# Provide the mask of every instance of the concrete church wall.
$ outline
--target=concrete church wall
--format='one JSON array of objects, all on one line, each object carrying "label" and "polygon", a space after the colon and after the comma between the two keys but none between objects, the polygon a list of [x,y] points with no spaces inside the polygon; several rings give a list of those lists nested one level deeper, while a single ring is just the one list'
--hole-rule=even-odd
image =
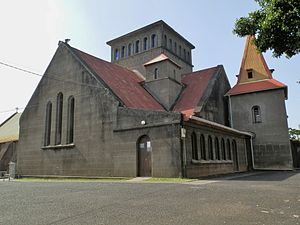
[{"label": "concrete church wall", "polygon": [[[64,47],[60,47],[56,53],[45,74],[38,86],[21,117],[20,124],[20,139],[18,153],[18,171],[20,175],[36,175],[99,176],[109,176],[113,175],[112,168],[113,166],[110,151],[113,140],[112,133],[112,124],[115,119],[118,103],[106,88],[105,88],[79,64],[72,54]],[[67,103],[69,96],[74,96],[75,102],[75,109],[74,146],[66,144],[67,127],[66,126],[68,105]],[[57,95],[60,91],[63,95],[62,141],[60,145],[55,145],[54,140],[55,135]],[[46,105],[50,100],[52,104],[51,138],[49,146],[44,146],[44,142],[46,111]]]},{"label": "concrete church wall", "polygon": [[[241,172],[249,170],[249,162],[248,157],[250,150],[246,143],[247,139],[245,136],[236,134],[229,132],[223,131],[213,128],[212,128],[188,123],[184,123],[184,127],[186,130],[185,146],[186,156],[185,155],[186,163],[186,176],[191,178],[221,174],[232,173],[237,172]],[[196,146],[197,146],[198,159],[193,159],[192,152],[192,134],[195,133],[197,142]],[[201,155],[201,141],[200,136],[203,135],[205,141],[204,145],[206,158]],[[212,150],[213,154],[212,159],[208,159],[209,152],[209,148],[208,139],[210,135],[212,142]],[[224,151],[225,149],[226,159],[222,157],[222,139],[224,140],[225,146]],[[236,150],[237,154],[234,153],[234,148],[233,144],[234,140],[236,144]],[[219,151],[220,159],[217,158],[217,151]],[[218,144],[216,147],[215,141],[217,137]],[[227,143],[229,141],[231,147],[228,147]]]},{"label": "concrete church wall", "polygon": [[[178,113],[158,112],[154,112],[142,110],[136,110],[123,108],[119,108],[118,113],[118,118],[116,126],[114,130],[115,144],[115,150],[116,158],[121,156],[122,160],[114,160],[115,164],[115,174],[122,174],[129,169],[132,176],[137,176],[137,142],[142,135],[146,135],[150,138],[152,149],[152,177],[181,177],[181,160],[180,153],[181,149],[180,140],[180,125],[181,115]],[[141,125],[141,121],[145,121],[145,125]]]},{"label": "concrete church wall", "polygon": [[[86,70],[74,57],[66,47],[59,47],[45,74],[29,102],[20,120],[20,133],[18,153],[18,173],[22,176],[50,176],[93,176],[97,177],[118,176],[135,177],[137,173],[137,140],[143,135],[148,135],[151,141],[153,153],[152,175],[160,177],[180,177],[180,151],[179,126],[181,115],[177,113],[154,112],[143,110],[136,110],[119,107],[119,103],[107,88],[102,85],[96,78],[89,74]],[[75,98],[74,144],[67,144],[66,140],[67,132],[67,125],[68,99],[70,95]],[[62,141],[60,145],[55,145],[56,109],[57,96],[61,92],[63,96]],[[44,142],[46,118],[46,106],[50,100],[52,105],[51,138],[49,146],[44,146]],[[141,126],[141,120],[147,121],[147,125]]]},{"label": "concrete church wall", "polygon": [[[254,153],[254,160],[255,168],[270,169],[292,169],[292,161],[286,113],[284,91],[283,89],[278,89],[276,90],[271,90],[267,91],[231,96],[231,107],[233,123],[233,127],[240,130],[254,132],[256,136],[253,141]],[[254,106],[259,106],[261,113],[261,122],[257,123],[253,123],[253,116],[252,107]]]},{"label": "concrete church wall", "polygon": [[210,83],[208,89],[210,92],[205,93],[209,96],[204,96],[201,98],[205,99],[205,102],[201,99],[197,106],[202,105],[203,105],[203,107],[199,113],[197,113],[198,116],[202,118],[221,124],[228,126],[229,126],[228,115],[228,103],[227,99],[224,95],[230,90],[230,85],[227,76],[223,67],[224,66],[219,66],[219,70],[218,73],[213,79]]}]

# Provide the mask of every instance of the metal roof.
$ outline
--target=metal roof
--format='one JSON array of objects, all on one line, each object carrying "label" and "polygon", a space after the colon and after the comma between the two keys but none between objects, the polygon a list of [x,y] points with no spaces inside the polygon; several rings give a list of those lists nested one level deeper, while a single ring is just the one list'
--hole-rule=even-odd
[{"label": "metal roof", "polygon": [[0,143],[10,142],[11,141],[15,141],[19,139],[19,121],[21,114],[22,113],[15,113],[0,125]]}]

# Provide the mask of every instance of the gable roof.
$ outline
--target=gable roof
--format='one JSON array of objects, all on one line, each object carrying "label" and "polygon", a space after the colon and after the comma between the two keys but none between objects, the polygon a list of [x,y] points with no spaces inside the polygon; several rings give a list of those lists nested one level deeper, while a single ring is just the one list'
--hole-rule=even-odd
[{"label": "gable roof", "polygon": [[125,68],[98,58],[81,51],[66,44],[64,44],[70,48],[81,61],[103,81],[120,100],[127,108],[145,109],[163,111],[165,111],[163,107],[140,85],[144,80],[134,72]]},{"label": "gable roof", "polygon": [[[141,84],[145,81],[134,72],[121,66],[103,60],[72,47],[67,44],[62,42],[61,44],[65,45],[83,64],[106,85],[124,106],[129,108],[150,110],[159,111],[166,111],[163,107]],[[209,88],[208,87],[211,80],[222,66],[214,67],[186,74],[182,76],[182,82],[185,87],[175,104],[174,103],[173,111],[183,113],[185,119],[190,118],[194,113],[200,100],[201,100]],[[167,60],[164,56],[161,60]]]},{"label": "gable roof", "polygon": [[[275,89],[284,88],[286,97],[287,97],[287,86],[273,78],[271,73],[262,54],[257,49],[254,43],[254,36],[247,36],[242,60],[238,77],[237,84],[225,94],[228,96],[233,95],[237,95],[242,94]],[[254,74],[253,78],[248,78],[248,71],[253,71]]]},{"label": "gable roof", "polygon": [[218,71],[220,66],[216,66],[218,67],[214,67],[198,71],[183,75],[182,78],[182,82],[185,86],[185,88],[182,93],[174,107],[174,111],[183,113],[186,120],[187,119],[189,118],[193,115],[200,100],[204,95],[210,82],[213,77],[217,72]]},{"label": "gable roof", "polygon": [[19,139],[19,121],[21,114],[22,113],[15,113],[11,116],[0,125],[0,143],[15,141]]},{"label": "gable roof", "polygon": [[145,63],[144,66],[146,66],[157,63],[168,60],[169,61],[179,68],[181,68],[181,66],[179,65],[168,57],[168,56],[163,53],[161,54],[160,55]]}]

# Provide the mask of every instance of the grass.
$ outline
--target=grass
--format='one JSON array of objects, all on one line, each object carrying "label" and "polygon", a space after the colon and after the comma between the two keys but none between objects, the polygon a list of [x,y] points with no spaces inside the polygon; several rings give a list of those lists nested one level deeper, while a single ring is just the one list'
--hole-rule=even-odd
[{"label": "grass", "polygon": [[195,181],[195,179],[179,178],[151,178],[144,180],[147,182],[164,182],[169,183],[167,182],[172,183],[182,183]]},{"label": "grass", "polygon": [[15,180],[21,181],[25,181],[44,182],[120,182],[129,180],[132,178],[94,178],[68,177],[44,177],[22,177]]}]

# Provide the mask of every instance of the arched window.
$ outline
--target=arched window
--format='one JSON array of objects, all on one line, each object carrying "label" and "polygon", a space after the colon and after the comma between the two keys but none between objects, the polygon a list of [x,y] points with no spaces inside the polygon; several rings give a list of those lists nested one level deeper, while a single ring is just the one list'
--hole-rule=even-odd
[{"label": "arched window", "polygon": [[261,111],[259,106],[253,106],[252,109],[252,113],[253,123],[261,123],[262,121],[261,115]]},{"label": "arched window", "polygon": [[172,45],[174,45],[172,43],[172,39],[169,39],[169,48],[171,52],[173,47]]},{"label": "arched window", "polygon": [[130,42],[128,45],[128,56],[131,56],[132,52],[132,44]]},{"label": "arched window", "polygon": [[69,144],[74,142],[74,115],[75,101],[73,96],[70,96],[68,100],[68,107],[67,124],[67,139],[66,143]]},{"label": "arched window", "polygon": [[135,44],[135,53],[139,53],[140,46],[140,42],[138,39]]},{"label": "arched window", "polygon": [[209,160],[213,160],[213,150],[212,139],[210,135],[208,137],[208,156]]},{"label": "arched window", "polygon": [[154,79],[157,79],[158,77],[158,68],[155,68],[154,73]]},{"label": "arched window", "polygon": [[148,46],[148,40],[146,36],[143,41],[143,50],[147,50]]},{"label": "arched window", "polygon": [[119,50],[117,49],[115,49],[115,57],[114,55],[115,60],[118,60],[119,58]]},{"label": "arched window", "polygon": [[201,159],[205,160],[207,159],[206,156],[205,141],[204,135],[202,134],[201,133],[200,140],[200,147]]},{"label": "arched window", "polygon": [[182,48],[180,44],[179,46],[179,54],[180,58],[181,56],[182,52],[181,54]]},{"label": "arched window", "polygon": [[164,44],[167,49],[167,43],[168,45],[167,41],[167,37],[168,36],[164,35]]},{"label": "arched window", "polygon": [[192,159],[198,160],[198,156],[197,143],[197,137],[194,131],[191,136],[192,152]]},{"label": "arched window", "polygon": [[151,48],[154,48],[156,45],[156,35],[154,34],[152,34],[151,39]]},{"label": "arched window", "polygon": [[[237,145],[235,140],[232,140],[232,148],[233,156],[238,155],[237,154]],[[232,160],[232,157],[231,158]],[[233,157],[233,158],[234,158],[235,157]]]},{"label": "arched window", "polygon": [[234,169],[235,171],[239,171],[239,167],[238,156],[237,149],[237,145],[235,140],[232,141],[232,145],[233,161]]},{"label": "arched window", "polygon": [[44,145],[45,146],[46,146],[50,145],[51,135],[51,129],[52,113],[52,103],[49,101],[47,104],[46,109],[46,113],[45,128]]},{"label": "arched window", "polygon": [[60,92],[57,96],[56,113],[56,123],[55,140],[55,145],[57,145],[61,144],[62,130],[62,121],[63,103],[63,94]]},{"label": "arched window", "polygon": [[230,160],[232,159],[231,154],[231,148],[230,141],[231,140],[227,139],[227,157],[228,155],[227,159]]},{"label": "arched window", "polygon": [[175,41],[174,46],[174,53],[177,54],[177,43]]},{"label": "arched window", "polygon": [[221,158],[224,160],[226,160],[225,143],[225,142],[223,138],[221,140]]},{"label": "arched window", "polygon": [[215,147],[216,159],[219,160],[220,160],[220,153],[219,144],[219,140],[216,136],[215,139]]},{"label": "arched window", "polygon": [[121,51],[121,58],[124,58],[125,56],[125,46],[122,46]]}]

